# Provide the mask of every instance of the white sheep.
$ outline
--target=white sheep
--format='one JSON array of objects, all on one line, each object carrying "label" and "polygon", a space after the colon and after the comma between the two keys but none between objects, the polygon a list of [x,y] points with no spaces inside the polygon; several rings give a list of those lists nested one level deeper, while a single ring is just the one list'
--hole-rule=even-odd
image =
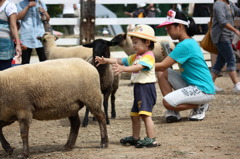
[{"label": "white sheep", "polygon": [[67,150],[73,149],[77,138],[80,125],[80,120],[78,111],[85,105],[97,119],[100,127],[101,141],[101,147],[107,148],[108,144],[108,140],[105,115],[101,108],[102,108],[102,96],[100,86],[99,74],[94,66],[82,59],[78,58],[65,59],[51,60],[39,63],[24,65],[8,69],[0,72],[0,141],[4,150],[11,156],[13,149],[3,135],[2,128],[13,123],[15,121],[19,121],[21,137],[23,142],[23,149],[22,154],[17,157],[25,159],[29,156],[29,145],[28,141],[29,127],[32,119],[43,120],[55,120],[68,117],[71,124],[70,133],[67,142],[64,147]]},{"label": "white sheep", "polygon": [[68,58],[77,57],[81,58],[85,60],[91,56],[92,56],[92,49],[90,48],[84,47],[80,45],[79,46],[65,47],[61,47],[57,46],[55,42],[57,39],[57,37],[47,32],[42,36],[44,37],[38,37],[38,39],[42,41],[46,54],[47,58],[50,59]]},{"label": "white sheep", "polygon": [[[159,40],[158,38],[158,42],[154,43],[154,47],[153,52],[155,57],[155,61],[158,62],[164,61],[162,60],[175,48],[175,44],[171,41],[165,40]],[[130,38],[126,33],[121,33],[123,34],[119,34],[112,38],[111,42],[118,43],[119,46],[124,50],[127,55],[131,55],[135,53],[135,50],[133,49],[132,42]]]}]

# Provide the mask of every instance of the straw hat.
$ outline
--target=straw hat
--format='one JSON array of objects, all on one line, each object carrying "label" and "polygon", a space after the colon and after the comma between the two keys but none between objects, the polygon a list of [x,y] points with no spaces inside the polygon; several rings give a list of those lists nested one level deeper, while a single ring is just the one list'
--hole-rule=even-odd
[{"label": "straw hat", "polygon": [[132,32],[128,32],[127,34],[128,36],[132,36],[140,38],[149,40],[155,42],[157,42],[157,38],[155,37],[155,33],[152,27],[151,27],[147,25],[137,25]]}]

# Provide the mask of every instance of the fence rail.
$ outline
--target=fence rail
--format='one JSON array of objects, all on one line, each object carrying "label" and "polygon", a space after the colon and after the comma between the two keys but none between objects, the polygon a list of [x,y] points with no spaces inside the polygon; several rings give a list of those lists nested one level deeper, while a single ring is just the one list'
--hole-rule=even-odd
[{"label": "fence rail", "polygon": [[[121,0],[96,0],[96,3],[99,4],[134,4],[143,2],[147,3],[164,4],[182,3],[212,3],[215,1],[213,0],[125,0],[127,1]],[[51,4],[49,5],[58,4],[62,4],[68,2],[78,3],[81,1],[79,0],[42,0],[47,4]],[[17,3],[22,0],[9,0],[16,3]],[[231,0],[232,2],[237,3],[237,0]]]},{"label": "fence rail", "polygon": [[[162,18],[98,18],[94,19],[96,20],[95,24],[98,25],[118,25],[139,24],[159,24],[165,21],[165,18],[160,17]],[[143,2],[147,3],[162,4],[171,4],[180,3],[184,4],[191,3],[203,3],[210,4],[214,2],[214,0],[160,0],[129,0],[125,1],[121,0],[95,0],[97,5],[98,4],[134,4]],[[81,19],[77,18],[51,18],[50,20],[50,24],[53,25],[78,25]],[[78,45],[79,43],[79,38],[74,37],[76,38],[61,38],[56,41],[57,45],[67,46],[74,45]],[[44,1],[46,5],[52,5],[63,4],[71,1],[71,3],[80,3],[80,0],[42,0]],[[207,24],[211,18],[207,17],[203,18],[197,17],[193,17],[197,25],[198,24]],[[204,54],[204,57],[206,61],[208,66],[210,67],[212,66],[212,62],[215,57],[213,59],[209,53],[203,50]],[[196,41],[200,41],[203,37],[203,35],[197,35],[193,37]],[[126,55],[122,52],[114,52],[115,56],[124,56]],[[159,36],[158,38],[170,40],[172,39],[168,36]],[[9,0],[14,3],[18,3],[22,0]],[[107,40],[111,40],[111,37],[107,38],[108,37],[101,37]],[[237,0],[230,0],[234,3],[237,3]],[[240,68],[240,64],[238,63],[237,67]],[[177,64],[175,67],[177,70]],[[236,22],[236,23],[240,23],[240,22]],[[178,41],[173,41],[176,42]]]}]

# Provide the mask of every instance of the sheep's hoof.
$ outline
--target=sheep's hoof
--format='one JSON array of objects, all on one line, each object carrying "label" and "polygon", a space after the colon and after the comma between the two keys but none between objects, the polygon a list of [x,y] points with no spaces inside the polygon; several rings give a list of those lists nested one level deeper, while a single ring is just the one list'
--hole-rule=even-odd
[{"label": "sheep's hoof", "polygon": [[10,147],[6,149],[5,148],[5,152],[10,156],[12,155],[14,148]]},{"label": "sheep's hoof", "polygon": [[7,151],[8,155],[11,156],[13,152],[13,148],[12,148],[8,150]]},{"label": "sheep's hoof", "polygon": [[87,127],[88,125],[88,124],[83,122],[82,125],[83,127]]},{"label": "sheep's hoof", "polygon": [[17,156],[17,159],[27,159],[28,157],[29,156],[25,154],[21,154]]},{"label": "sheep's hoof", "polygon": [[71,151],[74,147],[75,146],[69,145],[65,145],[64,147],[65,151]]},{"label": "sheep's hoof", "polygon": [[102,144],[101,142],[101,148],[108,148],[108,143],[107,143]]}]

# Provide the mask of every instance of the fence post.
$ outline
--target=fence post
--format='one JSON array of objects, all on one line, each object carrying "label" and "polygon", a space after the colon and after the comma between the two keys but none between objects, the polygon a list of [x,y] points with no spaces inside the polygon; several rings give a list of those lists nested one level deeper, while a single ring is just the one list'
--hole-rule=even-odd
[{"label": "fence post", "polygon": [[95,0],[80,0],[81,4],[81,11],[80,34],[80,42],[81,46],[83,44],[94,42],[93,41],[95,38]]}]

